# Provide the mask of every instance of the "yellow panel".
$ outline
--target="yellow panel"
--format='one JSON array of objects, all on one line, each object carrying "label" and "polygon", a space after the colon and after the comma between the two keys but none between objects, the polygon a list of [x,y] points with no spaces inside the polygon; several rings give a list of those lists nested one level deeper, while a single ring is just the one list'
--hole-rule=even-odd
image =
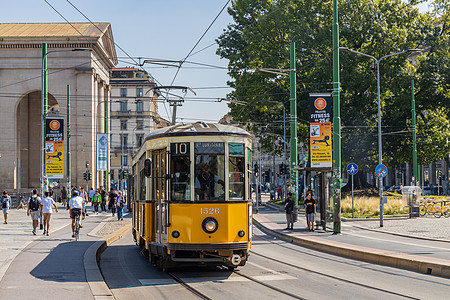
[{"label": "yellow panel", "polygon": [[[241,242],[245,242],[249,240],[248,209],[248,203],[213,203],[203,204],[198,203],[194,204],[170,204],[169,209],[169,220],[171,225],[168,229],[168,243],[218,243]],[[214,217],[219,223],[217,231],[211,234],[206,233],[202,228],[202,221],[208,217]],[[180,232],[180,238],[172,238],[172,232],[176,230]],[[242,230],[246,233],[242,238],[238,236],[238,230]]]}]

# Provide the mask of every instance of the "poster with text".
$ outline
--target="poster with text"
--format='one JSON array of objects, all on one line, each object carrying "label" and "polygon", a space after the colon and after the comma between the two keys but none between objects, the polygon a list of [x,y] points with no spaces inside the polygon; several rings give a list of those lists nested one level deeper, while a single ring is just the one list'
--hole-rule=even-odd
[{"label": "poster with text", "polygon": [[310,94],[310,154],[311,168],[323,168],[332,167],[332,145],[331,114],[331,94]]},{"label": "poster with text", "polygon": [[64,178],[64,118],[60,117],[47,117],[46,121],[45,142],[45,175],[49,178]]}]

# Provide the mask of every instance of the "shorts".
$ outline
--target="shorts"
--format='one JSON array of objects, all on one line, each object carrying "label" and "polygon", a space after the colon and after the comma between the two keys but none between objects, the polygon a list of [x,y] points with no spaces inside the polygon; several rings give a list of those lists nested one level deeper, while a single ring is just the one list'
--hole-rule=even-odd
[{"label": "shorts", "polygon": [[50,221],[52,214],[53,213],[43,213],[43,220],[46,221],[46,220]]},{"label": "shorts", "polygon": [[33,220],[37,220],[35,221],[39,220],[40,215],[40,211],[39,210],[37,211],[30,211],[31,219]]},{"label": "shorts", "polygon": [[310,213],[308,214],[307,215],[307,222],[314,222],[315,218],[315,214],[314,213]]},{"label": "shorts", "polygon": [[77,208],[73,208],[72,210],[71,208],[71,219],[75,219],[75,216],[77,216],[81,215],[81,209]]},{"label": "shorts", "polygon": [[9,212],[9,208],[2,208],[3,212],[3,214],[7,214]]}]

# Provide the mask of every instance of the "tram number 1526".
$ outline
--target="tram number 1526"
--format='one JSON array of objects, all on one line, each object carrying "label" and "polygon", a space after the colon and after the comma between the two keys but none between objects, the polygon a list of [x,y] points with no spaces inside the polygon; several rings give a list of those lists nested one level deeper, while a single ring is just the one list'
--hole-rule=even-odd
[{"label": "tram number 1526", "polygon": [[201,212],[201,214],[219,214],[219,208],[200,208]]}]

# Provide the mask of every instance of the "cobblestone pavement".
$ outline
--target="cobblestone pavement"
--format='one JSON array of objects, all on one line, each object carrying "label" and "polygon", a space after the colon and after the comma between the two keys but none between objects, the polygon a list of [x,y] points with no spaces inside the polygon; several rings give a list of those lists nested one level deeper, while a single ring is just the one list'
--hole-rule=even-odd
[{"label": "cobblestone pavement", "polygon": [[379,219],[368,221],[355,221],[345,223],[347,224],[353,224],[362,227],[380,230],[393,233],[408,235],[415,237],[422,237],[436,239],[441,239],[450,241],[450,218],[437,218],[430,216],[407,219],[384,219],[382,228],[381,229]]},{"label": "cobblestone pavement", "polygon": [[102,227],[94,234],[97,236],[102,237],[106,237],[112,234],[129,225],[131,225],[131,213],[124,213],[124,219],[121,221],[117,220],[116,216],[110,218],[102,222]]}]

